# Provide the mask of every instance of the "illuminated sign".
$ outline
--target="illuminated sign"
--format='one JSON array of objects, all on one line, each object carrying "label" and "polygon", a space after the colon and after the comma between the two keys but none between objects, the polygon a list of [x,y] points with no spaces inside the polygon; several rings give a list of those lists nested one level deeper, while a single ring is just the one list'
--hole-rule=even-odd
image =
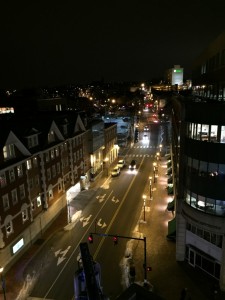
[{"label": "illuminated sign", "polygon": [[175,69],[174,72],[179,73],[181,73],[183,71],[179,69]]},{"label": "illuminated sign", "polygon": [[23,248],[24,243],[24,239],[22,237],[12,248],[13,254],[14,254],[18,251],[19,251],[22,246]]}]

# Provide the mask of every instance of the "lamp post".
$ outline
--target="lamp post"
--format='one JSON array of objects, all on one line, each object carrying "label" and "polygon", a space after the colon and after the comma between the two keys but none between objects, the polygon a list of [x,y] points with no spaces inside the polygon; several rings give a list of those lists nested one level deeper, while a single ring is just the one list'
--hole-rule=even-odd
[{"label": "lamp post", "polygon": [[3,272],[4,268],[2,267],[0,267],[1,279],[2,288],[4,297],[4,300],[6,300],[5,285],[5,280],[3,276]]},{"label": "lamp post", "polygon": [[144,223],[145,221],[145,213],[146,199],[146,195],[144,195],[142,196],[144,203],[143,207],[144,209]]},{"label": "lamp post", "polygon": [[156,181],[156,167],[157,163],[155,162],[153,162],[153,170],[154,180],[154,184]]},{"label": "lamp post", "polygon": [[152,178],[150,175],[149,179],[150,185],[149,189],[150,187],[150,200],[152,200]]}]

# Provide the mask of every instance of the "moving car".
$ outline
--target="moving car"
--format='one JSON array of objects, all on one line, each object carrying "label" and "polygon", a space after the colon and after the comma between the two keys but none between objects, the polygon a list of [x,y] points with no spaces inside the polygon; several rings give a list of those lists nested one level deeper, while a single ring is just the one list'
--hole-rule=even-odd
[{"label": "moving car", "polygon": [[115,166],[111,173],[111,176],[114,177],[121,175],[120,174],[120,169],[117,165],[116,168]]},{"label": "moving car", "polygon": [[121,168],[120,169],[124,168],[125,164],[125,161],[123,160],[119,160],[117,164],[117,167]]},{"label": "moving car", "polygon": [[134,160],[132,160],[129,166],[129,169],[132,170],[136,169],[136,161]]},{"label": "moving car", "polygon": [[147,125],[145,126],[144,127],[144,131],[149,131],[149,127]]}]

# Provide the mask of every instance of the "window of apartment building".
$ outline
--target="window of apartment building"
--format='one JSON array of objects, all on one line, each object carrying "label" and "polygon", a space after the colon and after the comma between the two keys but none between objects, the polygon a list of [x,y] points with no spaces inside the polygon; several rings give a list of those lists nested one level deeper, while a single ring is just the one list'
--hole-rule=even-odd
[{"label": "window of apartment building", "polygon": [[22,177],[23,175],[23,169],[22,165],[18,165],[17,167],[17,171],[18,177]]},{"label": "window of apartment building", "polygon": [[27,208],[25,209],[23,209],[22,212],[22,221],[24,222],[28,220],[28,212]]},{"label": "window of apartment building", "polygon": [[8,218],[5,225],[7,238],[11,233],[13,233],[13,226],[12,219],[10,219]]},{"label": "window of apartment building", "polygon": [[8,194],[6,194],[2,196],[3,205],[4,211],[8,210],[10,208]]},{"label": "window of apartment building", "polygon": [[62,191],[62,180],[60,178],[58,181],[58,192]]},{"label": "window of apartment building", "polygon": [[80,149],[80,158],[82,158],[82,149]]},{"label": "window of apartment building", "polygon": [[34,157],[33,160],[33,166],[36,167],[38,166],[38,162],[37,157]]},{"label": "window of apartment building", "polygon": [[45,161],[48,162],[49,162],[49,152],[46,152],[45,155]]},{"label": "window of apartment building", "polygon": [[38,136],[36,133],[35,135],[29,136],[28,139],[28,148],[32,148],[38,145]]},{"label": "window of apartment building", "polygon": [[0,187],[5,187],[7,183],[5,173],[1,173],[0,176]]},{"label": "window of apartment building", "polygon": [[40,175],[36,175],[35,178],[35,185],[38,186],[39,186],[40,181],[39,176]]},{"label": "window of apartment building", "polygon": [[40,207],[42,203],[41,202],[41,196],[38,196],[36,200],[37,206],[38,207]]},{"label": "window of apartment building", "polygon": [[35,210],[35,204],[33,200],[31,203],[31,207],[32,211]]},{"label": "window of apartment building", "polygon": [[48,143],[51,143],[55,141],[55,134],[53,130],[51,130],[48,134]]},{"label": "window of apartment building", "polygon": [[69,175],[65,175],[64,178],[64,183],[68,183],[70,180]]},{"label": "window of apartment building", "polygon": [[32,168],[32,163],[31,159],[30,159],[26,161],[27,170],[33,169]]},{"label": "window of apartment building", "polygon": [[64,143],[64,151],[67,151],[67,143]]},{"label": "window of apartment building", "polygon": [[59,148],[57,146],[55,149],[55,154],[57,158],[59,155]]},{"label": "window of apartment building", "polygon": [[225,126],[221,126],[221,132],[220,141],[221,143],[225,143]]},{"label": "window of apartment building", "polygon": [[79,149],[77,152],[77,160],[79,160]]},{"label": "window of apartment building", "polygon": [[76,151],[73,155],[74,159],[74,164],[76,161]]},{"label": "window of apartment building", "polygon": [[10,145],[5,145],[3,148],[3,155],[5,160],[7,160],[15,157],[15,151],[14,144],[8,144]]},{"label": "window of apartment building", "polygon": [[15,173],[13,168],[9,170],[9,174],[10,182],[16,181],[15,180]]},{"label": "window of apartment building", "polygon": [[69,163],[69,158],[67,156],[65,159],[65,167],[68,167]]},{"label": "window of apartment building", "polygon": [[54,179],[56,176],[56,166],[54,164],[52,167],[52,175]]},{"label": "window of apartment building", "polygon": [[24,199],[25,197],[25,189],[24,184],[23,184],[19,186],[19,191],[20,199]]},{"label": "window of apartment building", "polygon": [[17,192],[17,190],[15,189],[13,189],[11,192],[12,202],[14,206],[18,201]]},{"label": "window of apartment building", "polygon": [[51,180],[51,169],[49,167],[47,170],[47,179],[50,180]]},{"label": "window of apartment building", "polygon": [[51,189],[49,189],[48,194],[50,200],[53,199],[53,190]]},{"label": "window of apartment building", "polygon": [[52,159],[56,158],[55,157],[55,152],[53,148],[50,152],[51,158]]},{"label": "window of apartment building", "polygon": [[57,164],[57,174],[60,174],[61,170],[59,161]]},{"label": "window of apartment building", "polygon": [[34,186],[34,183],[33,178],[30,178],[28,181],[29,187],[31,190]]}]

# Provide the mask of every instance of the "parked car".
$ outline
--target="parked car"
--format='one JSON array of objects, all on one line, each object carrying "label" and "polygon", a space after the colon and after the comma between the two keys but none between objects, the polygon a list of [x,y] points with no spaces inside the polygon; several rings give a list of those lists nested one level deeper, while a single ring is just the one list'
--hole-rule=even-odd
[{"label": "parked car", "polygon": [[129,169],[132,170],[136,169],[136,161],[134,160],[132,160],[129,166]]},{"label": "parked car", "polygon": [[121,169],[125,167],[125,161],[123,160],[119,160],[117,164],[117,168],[118,167]]},{"label": "parked car", "polygon": [[121,175],[120,174],[120,168],[117,166],[116,168],[115,166],[111,173],[111,176],[114,177]]}]

